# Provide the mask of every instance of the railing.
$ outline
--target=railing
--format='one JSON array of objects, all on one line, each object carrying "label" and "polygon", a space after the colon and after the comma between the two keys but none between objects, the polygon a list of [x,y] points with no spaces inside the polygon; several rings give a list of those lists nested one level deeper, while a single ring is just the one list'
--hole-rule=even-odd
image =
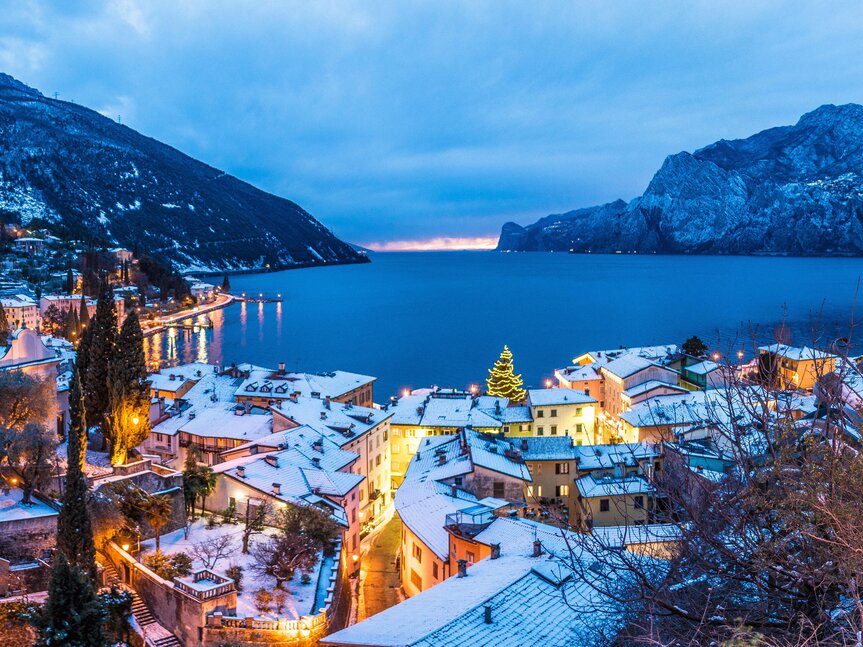
[{"label": "railing", "polygon": [[196,583],[206,580],[213,581],[212,585],[193,586],[176,577],[173,582],[175,588],[200,600],[206,600],[211,599],[232,593],[236,590],[235,583],[233,580],[218,575],[207,569],[203,569],[193,573],[193,582]]}]

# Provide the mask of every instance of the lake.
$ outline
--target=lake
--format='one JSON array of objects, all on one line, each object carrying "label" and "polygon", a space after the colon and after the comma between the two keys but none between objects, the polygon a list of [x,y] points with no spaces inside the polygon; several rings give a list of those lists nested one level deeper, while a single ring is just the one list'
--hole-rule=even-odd
[{"label": "lake", "polygon": [[248,362],[271,367],[284,360],[289,370],[322,371],[337,368],[377,376],[376,398],[379,402],[404,388],[435,385],[464,387],[482,381],[505,343],[509,345],[527,385],[539,386],[558,368],[586,350],[682,341],[697,333],[712,347],[728,354],[740,348],[740,329],[757,322],[759,342],[771,341],[784,318],[794,343],[812,343],[813,319],[820,319],[820,338],[829,340],[848,335],[849,316],[863,267],[862,259],[666,256],[472,252],[373,253],[371,264],[327,267],[231,277],[232,292],[282,294],[284,303],[237,304],[213,314],[213,330],[163,333],[147,341],[149,356],[168,361]]}]

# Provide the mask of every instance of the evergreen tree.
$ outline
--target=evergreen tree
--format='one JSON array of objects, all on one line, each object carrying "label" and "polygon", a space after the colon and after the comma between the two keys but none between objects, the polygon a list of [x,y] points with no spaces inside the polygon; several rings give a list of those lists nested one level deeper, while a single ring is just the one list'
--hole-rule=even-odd
[{"label": "evergreen tree", "polygon": [[104,647],[108,644],[103,633],[104,614],[90,579],[80,568],[68,562],[64,554],[61,550],[55,559],[48,594],[48,598],[38,619],[39,635],[36,645],[40,647]]},{"label": "evergreen tree", "polygon": [[697,336],[691,336],[682,344],[681,348],[683,352],[691,356],[698,358],[704,357],[708,350],[708,346]]},{"label": "evergreen tree", "polygon": [[71,266],[67,270],[64,288],[66,293],[70,295],[74,293],[75,283],[74,279],[74,275]]},{"label": "evergreen tree", "polygon": [[221,291],[226,293],[230,293],[231,287],[228,275],[226,274],[225,273],[221,288]]},{"label": "evergreen tree", "polygon": [[82,331],[88,327],[90,322],[90,318],[86,300],[86,296],[82,294],[80,302],[78,318]]},{"label": "evergreen tree", "polygon": [[117,339],[109,366],[108,387],[110,406],[108,417],[108,424],[105,429],[110,446],[111,464],[121,464],[125,462],[129,451],[144,441],[150,432],[149,417],[149,390],[143,346],[143,337],[137,314],[132,310],[126,318]]},{"label": "evergreen tree", "polygon": [[522,401],[527,393],[521,388],[523,381],[520,374],[514,374],[513,355],[506,345],[499,358],[489,372],[489,376],[486,381],[488,395],[507,398],[511,401],[516,402]]},{"label": "evergreen tree", "polygon": [[88,412],[88,424],[99,426],[104,435],[107,430],[107,417],[111,407],[111,401],[109,391],[109,369],[117,335],[117,317],[113,301],[113,293],[106,279],[103,279],[95,314],[89,326],[86,367],[87,373],[82,375],[82,380],[86,411]]},{"label": "evergreen tree", "polygon": [[85,459],[86,435],[86,416],[79,373],[76,367],[69,387],[70,427],[67,436],[67,469],[65,489],[62,499],[62,506],[57,523],[57,547],[71,565],[78,568],[94,583],[96,578],[95,551],[91,522],[87,505],[89,490],[83,470]]},{"label": "evergreen tree", "polygon": [[4,346],[8,343],[9,331],[9,325],[6,313],[1,302],[0,304],[0,346]]},{"label": "evergreen tree", "polygon": [[80,337],[80,326],[76,307],[71,307],[66,311],[65,330],[65,338],[73,342],[77,342]]}]

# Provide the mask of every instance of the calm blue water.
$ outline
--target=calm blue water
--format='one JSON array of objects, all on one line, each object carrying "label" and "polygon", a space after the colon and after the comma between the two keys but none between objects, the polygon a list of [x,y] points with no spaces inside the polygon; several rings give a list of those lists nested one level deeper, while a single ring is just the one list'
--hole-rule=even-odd
[{"label": "calm blue water", "polygon": [[740,347],[740,327],[748,322],[760,324],[760,340],[769,340],[786,312],[794,343],[812,343],[812,316],[823,310],[822,337],[831,339],[848,333],[847,322],[863,266],[861,259],[828,259],[606,255],[470,252],[374,254],[372,264],[307,269],[230,278],[234,293],[282,293],[285,303],[235,305],[214,315],[215,329],[201,333],[163,334],[149,343],[162,360],[248,362],[269,366],[285,361],[289,369],[315,371],[338,368],[379,376],[375,399],[379,401],[403,388],[429,385],[462,386],[481,381],[505,343],[513,350],[517,369],[529,385],[539,385],[557,368],[585,350],[681,341],[693,333],[724,352]]}]

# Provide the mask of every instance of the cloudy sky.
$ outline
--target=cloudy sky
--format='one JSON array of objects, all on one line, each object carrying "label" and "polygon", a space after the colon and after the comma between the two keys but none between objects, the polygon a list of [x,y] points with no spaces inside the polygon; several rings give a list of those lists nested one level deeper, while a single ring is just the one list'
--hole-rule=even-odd
[{"label": "cloudy sky", "polygon": [[182,0],[46,1],[0,0],[0,69],[43,92],[85,104],[264,189],[296,200],[343,238],[357,243],[397,246],[412,240],[426,246],[487,244],[506,220],[527,223],[547,214],[640,194],[667,153],[694,149],[721,138],[742,137],[774,125],[789,124],[822,103],[863,102],[863,2],[794,2],[481,2],[325,2]]}]

